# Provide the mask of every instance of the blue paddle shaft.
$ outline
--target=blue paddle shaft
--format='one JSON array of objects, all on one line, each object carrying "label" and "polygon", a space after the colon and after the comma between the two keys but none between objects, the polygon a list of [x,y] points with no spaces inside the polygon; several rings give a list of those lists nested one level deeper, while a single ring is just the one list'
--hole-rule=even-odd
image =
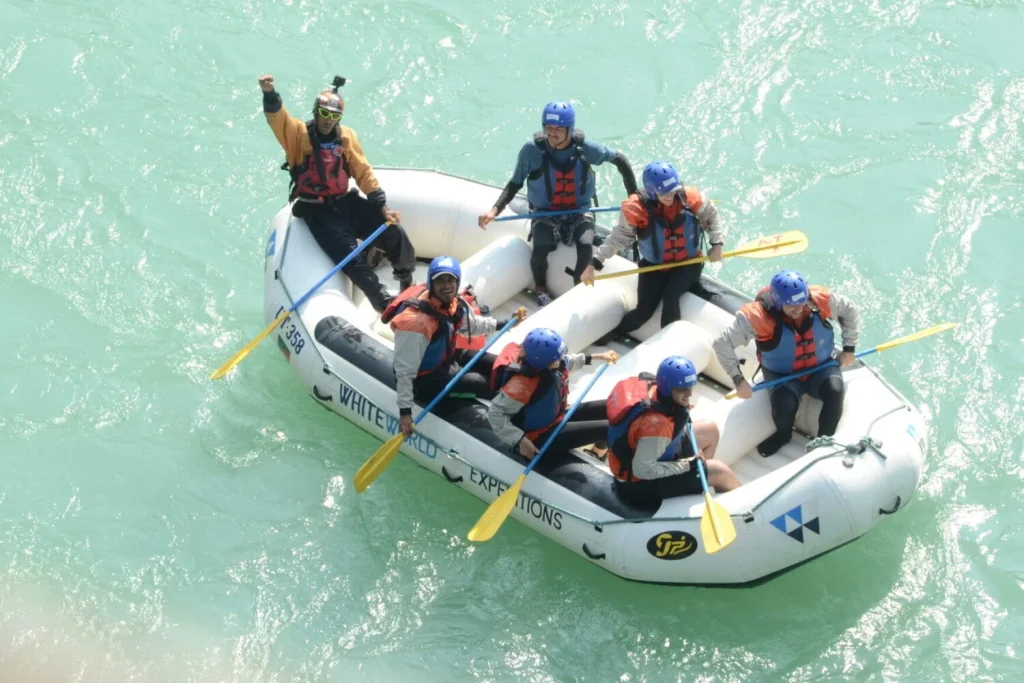
[{"label": "blue paddle shaft", "polygon": [[563,428],[568,422],[577,409],[582,403],[589,391],[609,365],[606,361],[598,370],[591,379],[579,397],[573,404],[559,423],[554,432],[550,435],[541,449],[525,470],[523,476],[528,475],[536,465]]},{"label": "blue paddle shaft", "polygon": [[499,217],[495,218],[495,222],[502,221],[520,220],[573,214],[587,212],[603,212],[620,211],[619,206],[611,207],[592,208],[594,207],[571,209],[573,210],[544,211],[526,214]]},{"label": "blue paddle shaft", "polygon": [[386,221],[380,226],[348,255],[343,259],[329,272],[292,305],[287,311],[293,312],[311,296],[322,285],[329,279],[347,265],[364,249],[389,226]]},{"label": "blue paddle shaft", "polygon": [[[705,474],[704,462],[699,458],[695,458],[695,462],[702,485],[703,490],[705,494],[709,494],[709,489]],[[691,417],[689,424],[689,436],[694,455],[695,457],[699,452],[699,450],[695,435],[694,425]]]},{"label": "blue paddle shaft", "polygon": [[[782,377],[767,381],[763,381],[753,386],[751,391],[756,391],[787,382],[788,381],[815,373],[826,368],[838,365],[838,360],[834,359],[823,364],[802,372],[796,373]],[[854,354],[856,359],[877,352],[877,347]]]},{"label": "blue paddle shaft", "polygon": [[444,388],[417,416],[414,420],[414,424],[418,424],[455,386],[460,379],[464,376],[502,335],[518,322],[517,316],[513,316],[505,325],[502,329],[497,332],[484,347],[477,352],[473,357],[456,375]]}]

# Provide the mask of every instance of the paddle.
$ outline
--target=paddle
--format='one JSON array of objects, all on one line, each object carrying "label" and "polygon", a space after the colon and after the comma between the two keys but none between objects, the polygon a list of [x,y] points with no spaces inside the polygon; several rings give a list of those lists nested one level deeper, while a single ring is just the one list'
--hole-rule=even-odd
[{"label": "paddle", "polygon": [[[736,256],[744,256],[750,258],[766,258],[799,253],[805,251],[808,247],[808,241],[806,235],[799,231],[789,231],[784,233],[763,237],[744,244],[734,250],[728,251],[721,254],[723,259]],[[677,262],[653,265],[619,272],[597,275],[591,281],[584,281],[587,285],[592,286],[594,281],[621,277],[634,274],[668,269],[708,261],[710,257],[702,256]]]},{"label": "paddle", "polygon": [[216,380],[226,375],[236,366],[289,315],[308,299],[319,287],[349,263],[389,226],[386,221],[380,226],[327,274],[311,288],[289,308],[281,312],[261,333],[210,375],[210,380]]},{"label": "paddle", "polygon": [[[392,461],[399,451],[406,437],[400,430],[396,435],[383,444],[359,469],[354,478],[355,488],[358,493],[364,492],[378,477],[381,473]],[[519,321],[514,315],[500,330],[496,332],[487,344],[475,354],[472,358],[443,389],[414,419],[414,425],[420,422],[456,385],[461,378],[466,374],[499,338]]]},{"label": "paddle", "polygon": [[521,214],[498,217],[494,218],[494,222],[530,219],[574,214],[586,212],[595,212],[593,213],[620,211],[620,206],[612,207],[590,207],[567,210],[551,211],[544,211],[526,214]]},{"label": "paddle", "polygon": [[[695,463],[697,467],[704,493],[706,505],[700,524],[702,537],[706,553],[712,554],[727,546],[736,539],[736,531],[729,512],[719,503],[711,498],[705,474],[704,463],[700,458],[695,458]],[[689,426],[689,432],[690,440],[694,454],[699,452],[696,440],[693,422],[691,418]]]},{"label": "paddle", "polygon": [[520,490],[527,476],[533,469],[580,405],[588,392],[610,364],[605,362],[596,372],[580,395],[567,412],[552,434],[548,438],[543,446],[514,484],[492,502],[473,528],[468,533],[468,540],[476,542],[484,542],[490,540],[494,536],[510,513],[517,501]]},{"label": "paddle", "polygon": [[[897,346],[958,327],[958,323],[951,323],[947,322],[886,342],[875,347],[855,354],[855,359],[878,352],[884,351]],[[834,359],[805,371],[792,374],[767,381],[760,382],[752,387],[752,391],[756,391],[771,387],[797,378],[812,374],[821,370],[838,364],[838,360]],[[728,401],[738,397],[735,390],[724,396]]]},{"label": "paddle", "polygon": [[[592,212],[596,213],[603,212],[612,212],[620,210],[621,206],[613,206],[611,207],[587,207],[568,210],[550,211],[544,211],[527,214],[520,214],[495,218],[493,222],[529,219],[544,217],[566,215],[587,212]],[[718,200],[713,200],[713,204],[718,204]]]}]

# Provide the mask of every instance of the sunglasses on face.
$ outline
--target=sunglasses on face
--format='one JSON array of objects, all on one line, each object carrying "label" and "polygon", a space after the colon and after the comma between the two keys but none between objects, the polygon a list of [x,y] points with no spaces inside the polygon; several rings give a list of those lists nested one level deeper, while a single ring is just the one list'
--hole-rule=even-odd
[{"label": "sunglasses on face", "polygon": [[342,117],[342,112],[334,112],[326,109],[320,106],[317,111],[318,115],[323,118],[332,121],[339,121]]}]

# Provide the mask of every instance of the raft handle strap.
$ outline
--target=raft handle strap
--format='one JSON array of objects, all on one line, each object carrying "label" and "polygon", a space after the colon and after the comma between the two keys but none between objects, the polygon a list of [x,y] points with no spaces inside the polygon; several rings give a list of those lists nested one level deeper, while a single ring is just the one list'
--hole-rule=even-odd
[{"label": "raft handle strap", "polygon": [[897,496],[895,503],[891,509],[887,510],[883,508],[879,508],[879,513],[883,515],[889,515],[893,514],[900,509],[901,503],[901,497]]},{"label": "raft handle strap", "polygon": [[458,483],[464,480],[463,476],[459,475],[458,477],[452,477],[448,472],[444,466],[441,467],[441,472],[448,482],[453,483]]}]

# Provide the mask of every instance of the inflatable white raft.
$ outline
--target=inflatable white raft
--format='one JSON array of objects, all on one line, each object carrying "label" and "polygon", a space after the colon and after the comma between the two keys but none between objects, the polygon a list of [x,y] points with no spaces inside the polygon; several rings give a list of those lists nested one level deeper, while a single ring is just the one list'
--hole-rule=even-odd
[{"label": "inflatable white raft", "polygon": [[[871,367],[859,362],[844,372],[847,387],[843,417],[833,440],[807,441],[815,432],[820,402],[804,397],[797,420],[798,436],[772,458],[760,458],[754,447],[773,431],[767,392],[757,392],[750,401],[723,399],[733,387],[711,350],[711,342],[749,298],[705,276],[700,295],[686,293],[682,302],[683,320],[660,331],[660,312],[632,336],[643,343],[609,342],[622,356],[589,392],[587,399],[604,398],[617,380],[642,371],[654,372],[664,356],[681,353],[693,360],[702,374],[695,396],[694,417],[715,419],[723,435],[716,457],[732,466],[744,485],[715,498],[731,513],[738,535],[732,544],[711,556],[704,551],[698,526],[705,504],[702,496],[678,497],[644,508],[621,501],[605,463],[582,450],[547,453],[526,482],[512,516],[593,563],[630,580],[679,584],[743,584],[772,575],[851,541],[906,504],[914,492],[923,467],[926,429],[921,414]],[[575,248],[561,246],[550,257],[549,285],[557,300],[540,311],[526,289],[532,285],[527,221],[497,222],[484,231],[477,226],[477,215],[491,206],[501,189],[434,171],[381,169],[377,173],[417,250],[417,282],[424,282],[427,260],[444,253],[461,259],[465,282],[499,320],[523,304],[532,314],[490,349],[496,353],[508,340],[520,341],[532,327],[552,327],[562,334],[571,352],[600,351],[594,342],[611,332],[636,302],[636,275],[575,287],[564,269],[575,263]],[[294,372],[317,401],[383,441],[396,433],[397,418],[392,367],[393,338],[361,293],[340,273],[326,283],[280,326],[277,342]],[[489,504],[521,473],[527,462],[498,441],[488,427],[485,401],[457,399],[438,415],[427,416],[401,450],[407,457]],[[302,220],[292,218],[287,205],[273,218],[266,251],[265,316],[268,323],[301,296],[334,265],[318,247]],[[573,401],[596,368],[588,367],[573,375]],[[757,366],[753,344],[740,352],[748,379]],[[606,262],[604,273],[636,267],[617,255]],[[389,495],[386,472],[367,495]],[[390,264],[385,260],[376,271],[395,290]],[[505,213],[526,211],[525,201],[518,197]]]}]

